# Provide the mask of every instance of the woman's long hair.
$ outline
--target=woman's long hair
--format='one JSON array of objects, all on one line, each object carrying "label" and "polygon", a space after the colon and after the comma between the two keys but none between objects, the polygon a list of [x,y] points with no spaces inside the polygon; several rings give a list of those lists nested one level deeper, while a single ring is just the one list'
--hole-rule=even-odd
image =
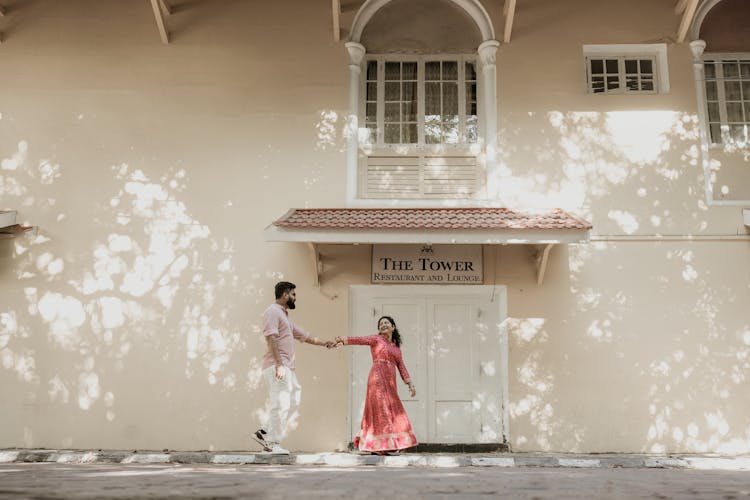
[{"label": "woman's long hair", "polygon": [[394,329],[392,333],[392,342],[399,348],[401,344],[401,337],[399,332],[396,326],[396,322],[392,317],[388,316],[382,316],[377,321],[378,327],[381,319],[386,319],[393,325]]}]

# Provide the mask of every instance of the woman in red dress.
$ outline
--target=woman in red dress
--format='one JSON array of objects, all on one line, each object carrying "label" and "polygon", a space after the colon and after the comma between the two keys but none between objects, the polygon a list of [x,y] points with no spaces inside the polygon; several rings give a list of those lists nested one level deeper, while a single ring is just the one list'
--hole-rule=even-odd
[{"label": "woman in red dress", "polygon": [[368,378],[367,390],[361,428],[355,437],[353,443],[359,450],[380,454],[404,449],[415,446],[417,442],[410,422],[398,394],[396,382],[396,367],[402,379],[408,385],[412,398],[417,394],[403,361],[400,348],[401,340],[394,319],[388,316],[383,316],[378,321],[379,335],[356,337],[337,337],[336,342],[348,345],[370,345],[373,362]]}]

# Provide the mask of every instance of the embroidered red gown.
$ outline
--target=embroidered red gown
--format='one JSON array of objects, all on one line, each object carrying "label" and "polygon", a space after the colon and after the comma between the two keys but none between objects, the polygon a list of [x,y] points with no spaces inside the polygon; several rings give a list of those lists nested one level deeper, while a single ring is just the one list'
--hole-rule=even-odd
[{"label": "embroidered red gown", "polygon": [[411,379],[403,361],[401,349],[381,335],[358,337],[347,337],[347,345],[370,345],[373,363],[369,374],[363,416],[360,430],[354,438],[353,443],[359,450],[373,452],[398,450],[415,446],[417,442],[412,427],[397,391],[396,367],[405,383]]}]

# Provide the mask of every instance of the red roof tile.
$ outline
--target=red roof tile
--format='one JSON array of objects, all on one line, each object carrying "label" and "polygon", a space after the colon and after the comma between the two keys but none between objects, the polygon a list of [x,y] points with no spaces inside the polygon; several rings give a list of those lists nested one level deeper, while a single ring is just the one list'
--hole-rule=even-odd
[{"label": "red roof tile", "polygon": [[591,224],[560,209],[556,209],[546,212],[525,212],[504,208],[369,208],[339,209],[323,208],[325,209],[293,209],[276,221],[273,225],[289,228],[358,229],[407,229],[412,230],[441,229],[466,229],[553,230],[586,230],[592,228]]}]

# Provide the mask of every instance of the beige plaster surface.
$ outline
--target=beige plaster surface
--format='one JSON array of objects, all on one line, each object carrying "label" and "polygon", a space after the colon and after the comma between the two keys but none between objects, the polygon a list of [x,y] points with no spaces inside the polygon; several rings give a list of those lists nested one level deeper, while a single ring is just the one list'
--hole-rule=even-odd
[{"label": "beige plaster surface", "polygon": [[[346,51],[331,39],[329,5],[318,2],[173,2],[170,45],[161,44],[148,2],[31,0],[8,2],[0,60],[0,207],[18,210],[19,220],[40,226],[39,235],[0,240],[0,447],[23,447],[214,450],[256,449],[247,437],[263,415],[261,312],[272,300],[273,283],[284,278],[298,283],[299,308],[292,314],[296,322],[322,338],[348,333],[348,285],[368,283],[370,246],[325,246],[321,290],[312,287],[312,258],[304,245],[263,242],[262,229],[291,207],[345,206],[345,114],[348,84]],[[746,400],[750,328],[746,313],[750,290],[749,241],[720,239],[746,233],[738,207],[707,206],[697,144],[696,99],[688,46],[669,44],[671,94],[647,96],[593,96],[584,94],[581,43],[637,43],[659,41],[673,32],[676,20],[671,2],[565,2],[519,1],[513,41],[498,54],[499,162],[496,202],[515,207],[560,206],[594,222],[594,236],[631,240],[554,248],[544,284],[538,286],[527,248],[501,247],[496,270],[484,280],[508,286],[510,443],[513,450],[750,453]],[[286,445],[295,450],[332,450],[346,447],[348,371],[345,350],[299,347],[298,375],[304,388],[300,417]],[[501,8],[488,9],[500,34]],[[671,235],[676,241],[648,241],[655,234]]]}]

